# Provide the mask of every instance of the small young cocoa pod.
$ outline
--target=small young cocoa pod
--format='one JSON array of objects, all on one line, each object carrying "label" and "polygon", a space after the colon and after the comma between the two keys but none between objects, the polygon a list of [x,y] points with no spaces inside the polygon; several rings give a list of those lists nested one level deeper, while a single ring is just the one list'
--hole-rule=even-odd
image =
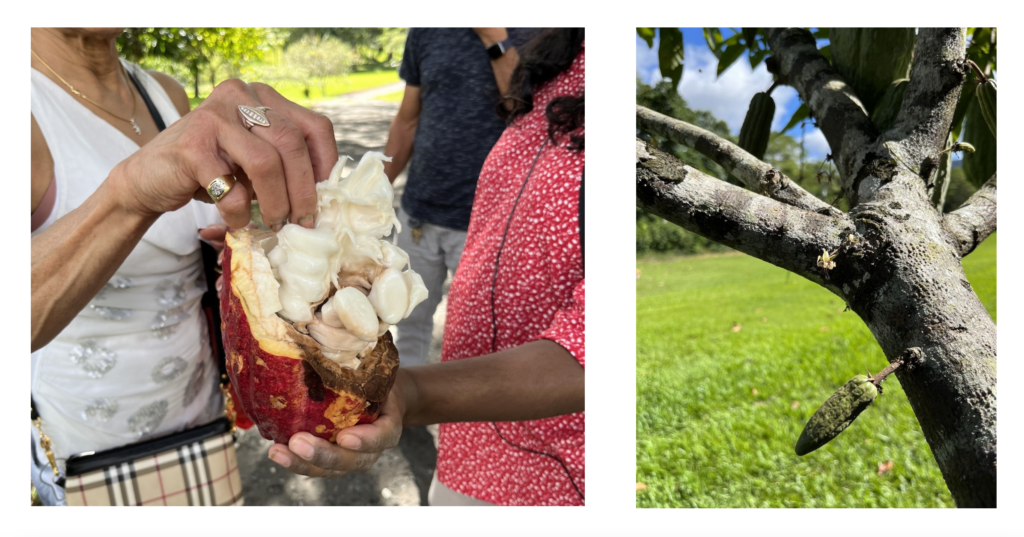
[{"label": "small young cocoa pod", "polygon": [[993,139],[996,137],[996,96],[997,88],[995,79],[990,79],[978,87],[976,93],[977,100],[980,111],[992,133]]},{"label": "small young cocoa pod", "polygon": [[810,419],[803,430],[796,444],[795,449],[796,454],[801,456],[816,450],[836,437],[852,423],[856,417],[874,401],[879,392],[874,383],[866,375],[856,375],[829,398],[814,414]]},{"label": "small young cocoa pod", "polygon": [[761,92],[754,95],[751,101],[739,134],[739,146],[758,159],[762,159],[766,151],[771,132],[771,127],[775,109],[774,99],[767,93]]},{"label": "small young cocoa pod", "polygon": [[874,110],[871,117],[872,121],[876,126],[880,132],[885,132],[892,126],[899,112],[907,88],[909,84],[909,79],[901,79],[893,82],[883,95],[879,103]]}]

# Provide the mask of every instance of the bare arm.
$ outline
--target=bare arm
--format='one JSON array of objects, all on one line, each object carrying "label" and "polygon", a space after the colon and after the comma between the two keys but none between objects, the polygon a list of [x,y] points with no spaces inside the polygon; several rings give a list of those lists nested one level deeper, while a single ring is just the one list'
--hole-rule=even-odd
[{"label": "bare arm", "polygon": [[174,78],[167,74],[156,71],[148,71],[151,76],[161,85],[175,106],[180,115],[183,116],[190,111],[190,102],[184,89],[180,83]]},{"label": "bare arm", "polygon": [[113,275],[150,226],[158,218],[158,214],[146,215],[136,210],[131,210],[118,198],[116,189],[108,179],[78,208],[65,215],[44,231],[32,238],[31,253],[31,347],[33,352],[45,345],[64,329]]},{"label": "bare arm", "polygon": [[[509,89],[509,84],[511,75],[518,63],[519,59],[517,50],[513,47],[505,51],[505,54],[496,60],[492,60],[491,64],[499,91],[502,96],[506,95]],[[485,48],[489,47],[495,43],[508,39],[508,33],[506,28],[473,28],[483,43]]]},{"label": "bare arm", "polygon": [[415,426],[446,422],[483,421],[514,421],[540,419],[584,410],[584,369],[570,353],[553,341],[540,340],[494,354],[468,359],[402,369],[396,382],[404,383],[400,387],[405,404],[403,426]]},{"label": "bare arm", "polygon": [[392,183],[406,167],[413,151],[414,137],[418,124],[421,108],[420,88],[416,86],[406,85],[404,95],[399,110],[391,124],[388,140],[384,151],[385,155],[392,157],[392,161],[385,164],[385,173]]},{"label": "bare arm", "polygon": [[31,211],[34,213],[41,203],[50,184],[54,177],[54,165],[48,146],[39,126],[33,115],[31,121]]}]

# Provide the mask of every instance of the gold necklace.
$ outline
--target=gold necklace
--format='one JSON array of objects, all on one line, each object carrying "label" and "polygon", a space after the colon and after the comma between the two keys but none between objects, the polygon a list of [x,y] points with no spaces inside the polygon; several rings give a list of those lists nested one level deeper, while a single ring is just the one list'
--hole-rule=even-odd
[{"label": "gold necklace", "polygon": [[[137,102],[135,98],[135,94],[130,83],[127,85],[132,96],[133,110],[130,118],[123,118],[115,114],[77,90],[57,73],[36,53],[30,49],[34,57],[38,60],[57,78],[68,87],[71,93],[82,98],[115,118],[129,123],[132,127],[137,135],[142,135],[142,132],[136,122]],[[118,64],[125,78],[128,78],[123,66],[118,59]]]}]

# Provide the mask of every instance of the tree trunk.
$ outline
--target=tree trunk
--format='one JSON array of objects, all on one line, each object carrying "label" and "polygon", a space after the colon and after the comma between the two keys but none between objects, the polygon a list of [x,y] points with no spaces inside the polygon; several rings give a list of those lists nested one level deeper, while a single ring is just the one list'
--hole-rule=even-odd
[{"label": "tree trunk", "polygon": [[833,279],[840,282],[852,310],[865,321],[891,363],[910,348],[921,348],[923,361],[896,371],[956,504],[962,507],[996,507],[996,326],[963,273],[959,253],[946,237],[940,221],[922,189],[915,203],[895,200],[881,203],[863,204],[850,214],[874,249],[873,255],[850,262],[846,271],[841,258]]}]

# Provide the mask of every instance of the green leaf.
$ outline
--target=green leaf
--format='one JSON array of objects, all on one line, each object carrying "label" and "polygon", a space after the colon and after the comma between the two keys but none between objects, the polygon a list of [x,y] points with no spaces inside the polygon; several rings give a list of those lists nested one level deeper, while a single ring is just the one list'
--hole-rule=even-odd
[{"label": "green leaf", "polygon": [[718,28],[704,28],[703,30],[704,36],[709,48],[716,58],[720,58],[722,53],[720,49],[723,41],[721,34]]},{"label": "green leaf", "polygon": [[751,53],[749,57],[751,68],[754,69],[760,64],[769,53],[769,50],[758,50]]},{"label": "green leaf", "polygon": [[653,48],[653,40],[655,37],[655,28],[636,28],[637,35],[643,39],[647,44],[649,48]]},{"label": "green leaf", "polygon": [[671,78],[673,89],[677,87],[682,78],[684,57],[683,36],[681,31],[677,28],[659,28],[659,67],[663,77]]},{"label": "green leaf", "polygon": [[974,153],[964,153],[963,158],[963,169],[968,182],[979,188],[983,183],[989,179],[996,170],[996,140],[984,119],[975,99],[971,99],[971,103],[966,114],[963,136],[963,141],[973,144],[976,149]]},{"label": "green leaf", "polygon": [[719,76],[744,52],[745,48],[742,44],[733,44],[726,47],[719,59],[717,71],[717,76]]},{"label": "green leaf", "polygon": [[747,46],[752,52],[757,50],[756,45],[756,38],[758,34],[758,28],[742,28],[742,33]]},{"label": "green leaf", "polygon": [[963,85],[961,94],[957,104],[951,124],[951,129],[954,140],[959,140],[960,134],[963,128],[965,116],[970,105],[974,100],[974,95],[978,85],[978,81],[970,80]]},{"label": "green leaf", "polygon": [[825,46],[818,50],[825,57],[826,61],[827,59],[831,64],[830,44]]},{"label": "green leaf", "polygon": [[791,117],[790,121],[786,125],[780,132],[784,133],[786,132],[808,117],[809,117],[809,107],[805,104],[801,104]]},{"label": "green leaf", "polygon": [[811,34],[816,39],[829,39],[829,28],[820,28]]}]

